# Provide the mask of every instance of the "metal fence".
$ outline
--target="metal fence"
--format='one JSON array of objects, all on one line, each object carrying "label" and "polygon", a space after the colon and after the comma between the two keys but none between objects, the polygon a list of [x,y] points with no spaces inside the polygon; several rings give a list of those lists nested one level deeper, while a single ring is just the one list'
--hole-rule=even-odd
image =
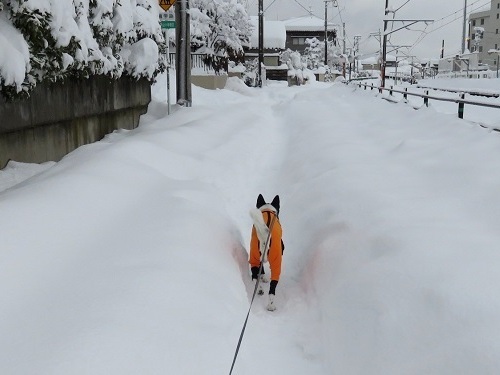
[{"label": "metal fence", "polygon": [[[390,97],[394,93],[398,93],[402,94],[404,99],[406,99],[410,96],[421,97],[423,100],[424,105],[429,106],[429,100],[433,100],[440,101],[458,103],[458,117],[462,119],[464,114],[465,105],[472,105],[500,109],[500,105],[469,100],[465,100],[465,92],[452,91],[460,96],[457,98],[445,98],[429,95],[429,90],[425,90],[424,94],[408,92],[407,87],[403,90],[398,90],[391,87],[390,88],[380,87],[373,84],[369,85],[358,81],[352,83],[360,87],[364,87],[366,91],[368,87],[371,90],[377,90],[381,93],[385,91],[389,92]],[[499,131],[499,129],[495,129],[493,130]]]}]

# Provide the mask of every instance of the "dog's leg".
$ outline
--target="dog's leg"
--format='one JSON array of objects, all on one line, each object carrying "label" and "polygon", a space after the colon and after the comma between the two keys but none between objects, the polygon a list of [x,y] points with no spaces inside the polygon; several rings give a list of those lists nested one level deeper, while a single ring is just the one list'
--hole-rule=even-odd
[{"label": "dog's leg", "polygon": [[[258,295],[264,295],[264,290],[261,283],[259,281],[259,284],[257,292]],[[253,279],[254,283],[257,283],[257,279]]]},{"label": "dog's leg", "polygon": [[252,280],[255,284],[259,278],[260,280],[259,285],[257,293],[259,294],[257,295],[263,295],[264,293],[263,286],[262,288],[261,282],[263,282],[262,278],[263,274],[259,275],[259,267],[251,267],[252,276]]},{"label": "dog's leg", "polygon": [[275,311],[276,309],[276,305],[275,307],[274,301],[275,295],[273,294],[269,294],[269,302],[267,306],[267,310],[270,311]]}]

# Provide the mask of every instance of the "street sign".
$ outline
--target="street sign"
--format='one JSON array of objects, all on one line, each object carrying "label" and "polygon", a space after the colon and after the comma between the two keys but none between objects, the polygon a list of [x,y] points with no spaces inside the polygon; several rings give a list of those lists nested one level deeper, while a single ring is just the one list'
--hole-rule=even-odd
[{"label": "street sign", "polygon": [[175,0],[159,0],[159,6],[165,11],[166,11],[177,1]]},{"label": "street sign", "polygon": [[161,22],[160,20],[161,28],[164,29],[172,29],[176,28],[176,22],[174,21],[162,20]]}]

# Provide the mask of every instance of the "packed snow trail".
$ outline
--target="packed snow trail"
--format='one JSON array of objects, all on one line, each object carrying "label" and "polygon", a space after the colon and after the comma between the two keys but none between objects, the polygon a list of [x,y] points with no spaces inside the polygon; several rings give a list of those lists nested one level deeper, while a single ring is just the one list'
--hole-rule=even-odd
[{"label": "packed snow trail", "polygon": [[493,374],[500,367],[500,300],[496,297],[500,262],[498,253],[500,209],[496,199],[500,177],[491,172],[500,170],[500,137],[452,116],[436,113],[432,108],[415,111],[410,106],[390,104],[371,94],[337,84],[316,84],[290,88],[277,84],[261,89],[248,89],[231,79],[225,90],[210,91],[194,88],[192,108],[179,108],[168,118],[163,103],[153,102],[137,130],[116,132],[95,144],[82,147],[42,173],[0,194],[0,299],[0,374],[215,374],[228,373],[252,290],[247,261],[251,222],[248,212],[261,192],[268,200],[280,193],[285,249],[283,270],[276,297],[277,312],[266,311],[267,297],[256,299],[233,374],[271,373],[276,374]]}]

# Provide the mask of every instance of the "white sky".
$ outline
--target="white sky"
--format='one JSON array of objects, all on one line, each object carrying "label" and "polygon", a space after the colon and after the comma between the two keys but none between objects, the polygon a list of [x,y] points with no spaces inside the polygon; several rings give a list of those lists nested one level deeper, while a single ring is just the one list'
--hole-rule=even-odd
[{"label": "white sky", "polygon": [[[396,45],[415,45],[409,55],[415,55],[421,58],[436,58],[440,55],[442,40],[445,39],[445,54],[450,55],[457,53],[461,48],[464,0],[395,0],[389,0],[389,7],[396,9],[404,5],[396,14],[396,18],[427,19],[434,19],[435,23],[426,27],[424,23],[415,24],[411,27],[412,31],[402,30],[393,34],[392,43]],[[381,0],[338,0],[339,9],[329,6],[328,11],[328,17],[330,21],[340,24],[346,22],[347,42],[347,48],[351,47],[354,35],[362,35],[360,53],[369,53],[378,50],[378,42],[368,35],[383,28],[383,21],[385,1]],[[305,15],[310,8],[317,17],[324,18],[324,0],[263,0],[267,18],[282,19]],[[487,9],[491,0],[467,0],[469,12]],[[258,0],[247,0],[251,15],[256,15]],[[422,34],[423,29],[428,35]]]}]

